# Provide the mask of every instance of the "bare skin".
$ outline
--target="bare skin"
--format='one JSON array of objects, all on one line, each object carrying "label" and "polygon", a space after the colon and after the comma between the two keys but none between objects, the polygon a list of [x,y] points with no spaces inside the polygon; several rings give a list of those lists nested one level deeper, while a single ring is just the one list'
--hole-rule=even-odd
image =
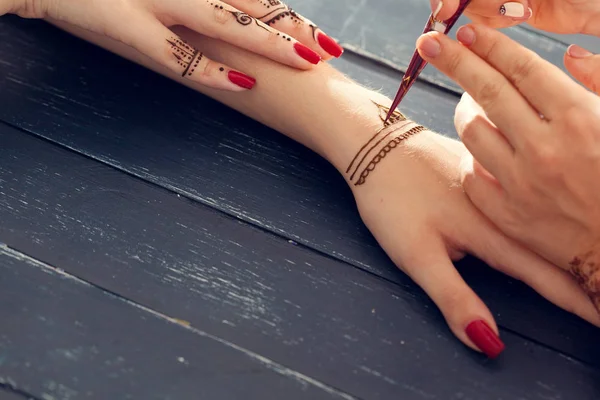
[{"label": "bare skin", "polygon": [[[249,72],[258,79],[254,90],[241,94],[214,90],[182,78],[131,48],[101,36],[60,23],[60,27],[209,96],[277,130],[322,155],[345,177],[353,192],[362,218],[392,260],[424,289],[440,308],[455,335],[468,346],[494,357],[497,353],[484,349],[473,338],[473,323],[483,322],[491,334],[497,338],[498,330],[491,312],[459,275],[452,263],[468,253],[474,254],[501,271],[525,282],[550,301],[600,326],[600,318],[584,292],[570,275],[506,237],[472,205],[460,186],[460,159],[467,152],[463,145],[425,129],[403,140],[379,162],[362,185],[356,185],[347,170],[353,159],[383,126],[380,106],[389,106],[391,101],[385,97],[358,85],[324,62],[310,71],[300,72],[246,51],[194,33],[184,28],[175,29],[177,34],[219,61]],[[397,138],[418,123],[400,127],[405,121],[396,120],[388,140]],[[373,159],[369,154],[362,166]]]}]

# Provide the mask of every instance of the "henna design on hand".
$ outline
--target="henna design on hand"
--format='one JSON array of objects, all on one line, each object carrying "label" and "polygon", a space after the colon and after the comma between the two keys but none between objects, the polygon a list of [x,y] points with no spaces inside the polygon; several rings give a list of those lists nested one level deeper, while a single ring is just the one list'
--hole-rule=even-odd
[{"label": "henna design on hand", "polygon": [[[363,152],[380,134],[384,129],[395,123],[406,120],[406,118],[403,114],[396,110],[392,115],[386,123],[386,117],[389,112],[389,108],[386,107],[375,102],[372,102],[378,107],[379,117],[383,124],[383,127],[376,132],[371,138],[359,151],[351,162],[346,171],[348,174],[356,161]],[[364,156],[360,163],[356,167],[357,170],[359,166],[364,160]],[[366,153],[368,154],[372,149],[372,148]]]},{"label": "henna design on hand", "polygon": [[[354,186],[359,186],[364,184],[370,173],[374,171],[378,164],[394,149],[403,141],[427,129],[422,126],[418,125],[391,140],[382,149],[372,160],[362,172],[359,177]],[[399,128],[394,131],[396,131],[401,128]]]},{"label": "henna design on hand", "polygon": [[[353,170],[349,179],[357,186],[365,184],[367,179],[381,161],[394,149],[403,141],[425,130],[425,128],[407,119],[403,114],[396,110],[386,122],[386,118],[389,113],[390,109],[373,101],[373,103],[377,106],[380,119],[383,125],[358,152],[351,162],[346,171],[347,175]],[[358,175],[358,179],[354,179],[370,153],[379,148],[376,154]],[[402,130],[406,131],[399,135],[395,136],[395,133]],[[380,148],[380,144],[387,140],[386,144]]]},{"label": "henna design on hand", "polygon": [[[569,264],[571,274],[573,275],[578,283],[584,290],[591,300],[598,311],[600,312],[600,252],[591,251],[580,257],[575,257]],[[598,246],[598,250],[600,250],[600,246]]]},{"label": "henna design on hand", "polygon": [[183,67],[182,77],[191,76],[192,75],[202,59],[203,53],[188,44],[182,39],[177,37],[173,37],[166,40],[172,48],[172,55],[176,58],[179,65]]}]

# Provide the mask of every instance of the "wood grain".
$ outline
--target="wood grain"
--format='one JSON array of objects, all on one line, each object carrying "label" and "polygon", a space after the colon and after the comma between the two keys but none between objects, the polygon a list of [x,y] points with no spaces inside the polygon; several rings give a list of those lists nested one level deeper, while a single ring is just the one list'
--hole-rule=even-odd
[{"label": "wood grain", "polygon": [[[122,297],[239,347],[357,398],[386,399],[508,398],[513,399],[562,398],[597,399],[598,370],[502,328],[502,336],[509,350],[498,362],[490,362],[460,344],[448,330],[438,311],[420,290],[402,277],[399,285],[272,234],[108,166],[0,124],[0,176],[3,182],[0,197],[0,239],[13,248],[49,265],[57,266],[109,293]],[[82,340],[96,340],[92,332],[115,338],[119,345],[136,350],[139,356],[123,356],[141,369],[150,387],[157,381],[163,358],[146,359],[133,340],[149,340],[148,349],[156,347],[162,352],[170,351],[169,343],[177,343],[178,352],[201,355],[208,350],[159,327],[125,323],[133,318],[113,308],[104,312],[93,298],[75,293],[61,300],[62,307],[48,296],[56,291],[26,275],[9,276],[23,272],[10,265],[2,280],[4,319],[13,337],[24,340],[13,345],[15,353],[23,353],[29,360],[58,348],[72,348]],[[62,311],[67,315],[89,315],[88,334],[75,331],[55,345],[64,328],[57,328],[55,335],[31,349],[32,335],[49,329],[34,324],[25,336],[18,321],[34,321],[36,315],[52,316]],[[20,303],[48,307],[34,314],[18,312]],[[215,375],[234,367],[238,361],[225,361],[211,369]],[[173,369],[161,385],[172,384],[179,370]],[[31,385],[39,380],[40,370],[23,380]],[[146,393],[147,388],[126,386],[122,389]],[[24,361],[15,367],[15,372],[26,374]],[[581,331],[576,338],[592,343]],[[55,376],[70,376],[66,369]]]},{"label": "wood grain", "polygon": [[[360,221],[352,197],[343,180],[330,166],[310,152],[278,134],[209,99],[72,38],[44,24],[8,18],[0,21],[0,118],[113,167],[115,177],[122,171],[211,207],[396,283],[402,287],[411,287],[411,283],[387,258]],[[465,278],[490,306],[501,326],[597,366],[600,359],[600,349],[588,340],[598,334],[596,329],[546,302],[522,284],[490,271],[481,264],[470,259],[460,265]],[[418,121],[448,134],[452,132],[452,113],[458,98],[430,86],[418,84],[406,101],[406,113]],[[351,56],[337,62],[338,67],[364,84],[374,87],[395,88],[388,69],[378,67],[366,60]]]},{"label": "wood grain", "polygon": [[[426,0],[335,0],[331,1],[311,0],[301,0],[292,3],[295,9],[316,22],[329,34],[340,40],[343,45],[395,67],[401,70],[405,70],[415,49],[415,43],[430,15],[430,3]],[[564,70],[562,59],[567,46],[563,43],[541,35],[535,34],[522,27],[514,27],[503,30],[508,36],[536,52],[541,56]],[[455,83],[432,67],[428,66],[422,74],[422,79],[456,91],[462,91]],[[470,21],[463,15],[450,35],[453,38],[457,28]],[[398,87],[401,77],[394,86]]]},{"label": "wood grain", "polygon": [[[268,398],[353,400],[353,397],[233,344],[186,326],[91,285],[50,266],[0,245],[0,290],[2,327],[0,381],[16,390],[44,400],[105,399],[263,399]],[[0,399],[22,400],[27,397],[0,392]]]}]

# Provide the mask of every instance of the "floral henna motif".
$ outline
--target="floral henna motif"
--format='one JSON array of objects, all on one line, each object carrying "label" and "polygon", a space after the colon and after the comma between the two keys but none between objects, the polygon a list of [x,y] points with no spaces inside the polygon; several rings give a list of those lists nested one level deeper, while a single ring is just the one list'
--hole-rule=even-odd
[{"label": "floral henna motif", "polygon": [[[278,0],[274,0],[278,4],[272,4],[272,1],[269,1],[270,5],[278,5],[280,6],[259,17],[256,18],[262,21],[266,24],[270,26],[274,25],[277,22],[286,18],[289,18],[293,22],[299,25],[308,24],[308,25],[312,31],[312,36],[315,41],[318,41],[317,35],[317,31],[318,27],[314,24],[310,22],[290,8],[286,5],[282,3]],[[264,0],[260,2],[264,4]],[[268,10],[271,6],[267,6]]]}]

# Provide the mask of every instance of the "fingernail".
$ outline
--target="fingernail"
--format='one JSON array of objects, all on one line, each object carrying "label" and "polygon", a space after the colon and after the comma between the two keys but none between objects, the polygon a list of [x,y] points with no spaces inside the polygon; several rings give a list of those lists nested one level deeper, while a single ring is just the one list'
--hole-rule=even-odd
[{"label": "fingernail", "polygon": [[508,3],[504,3],[500,8],[500,14],[509,17],[517,18],[521,18],[525,16],[525,7],[521,3],[515,2],[510,2]]},{"label": "fingernail", "polygon": [[443,1],[439,0],[430,0],[430,3],[433,17],[435,18],[433,19],[437,19],[437,16],[441,10],[443,6]]},{"label": "fingernail", "polygon": [[342,55],[344,50],[343,47],[338,44],[334,39],[325,34],[321,32],[318,35],[318,43],[326,52],[335,57],[338,58]]},{"label": "fingernail", "polygon": [[470,323],[466,328],[466,334],[475,345],[485,354],[490,358],[496,358],[504,350],[505,346],[504,344],[496,334],[484,320],[478,320]]},{"label": "fingernail", "polygon": [[321,59],[320,55],[308,47],[299,42],[294,43],[294,48],[298,55],[309,62],[313,64],[318,64],[321,60]]},{"label": "fingernail", "polygon": [[235,71],[229,71],[228,75],[228,79],[233,83],[245,89],[252,89],[256,82],[255,79],[245,74]]},{"label": "fingernail", "polygon": [[585,58],[593,56],[594,54],[587,50],[579,46],[575,45],[571,45],[567,50],[568,55],[573,58]]},{"label": "fingernail", "polygon": [[475,31],[469,26],[461,26],[457,31],[457,38],[459,42],[466,46],[471,46],[474,42],[476,37],[475,35]]},{"label": "fingernail", "polygon": [[438,56],[441,52],[441,46],[439,42],[428,35],[425,35],[418,45],[418,48],[423,55],[429,58],[434,58]]}]

